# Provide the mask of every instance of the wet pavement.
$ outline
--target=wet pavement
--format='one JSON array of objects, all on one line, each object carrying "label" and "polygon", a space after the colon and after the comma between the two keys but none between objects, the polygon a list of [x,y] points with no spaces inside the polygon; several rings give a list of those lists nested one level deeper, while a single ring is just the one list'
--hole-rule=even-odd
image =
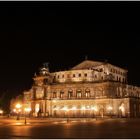
[{"label": "wet pavement", "polygon": [[116,139],[123,138],[132,138],[132,139],[136,138],[140,138],[140,119],[97,119],[99,120],[93,119],[74,119],[70,120],[62,119],[54,120],[56,119],[48,119],[36,120],[38,119],[32,120],[28,120],[27,118],[27,122],[26,126],[24,123],[24,119],[17,121],[18,120],[8,119],[10,120],[6,119],[2,120],[1,118],[0,123],[0,138],[10,138],[14,139],[19,138],[23,139],[42,138],[46,138],[44,139],[51,138],[101,138],[108,138],[106,139],[113,138],[118,138]]}]

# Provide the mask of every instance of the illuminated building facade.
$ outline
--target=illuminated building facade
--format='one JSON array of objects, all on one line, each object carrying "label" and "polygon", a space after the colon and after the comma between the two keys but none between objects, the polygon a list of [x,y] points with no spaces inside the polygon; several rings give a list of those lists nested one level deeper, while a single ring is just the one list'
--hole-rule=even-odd
[{"label": "illuminated building facade", "polygon": [[32,108],[32,116],[38,116],[38,115],[46,117],[103,117],[107,116],[114,117],[140,117],[140,88],[135,86],[127,85],[127,73],[128,71],[122,68],[113,65],[106,62],[101,62],[95,61],[85,60],[71,69],[66,71],[53,72],[49,72],[48,64],[46,64],[40,69],[39,73],[34,75],[34,82],[31,89],[28,91],[24,92],[24,103]]}]

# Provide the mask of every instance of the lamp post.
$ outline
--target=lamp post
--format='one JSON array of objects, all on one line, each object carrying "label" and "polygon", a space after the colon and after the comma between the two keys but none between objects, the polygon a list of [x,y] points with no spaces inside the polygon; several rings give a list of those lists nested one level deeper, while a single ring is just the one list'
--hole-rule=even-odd
[{"label": "lamp post", "polygon": [[24,109],[25,113],[25,118],[24,122],[26,126],[27,121],[26,120],[26,114],[29,113],[30,113],[31,109],[32,108],[26,108]]},{"label": "lamp post", "polygon": [[96,113],[98,110],[97,106],[93,106],[91,109],[93,110],[93,113],[96,120],[97,120]]},{"label": "lamp post", "polygon": [[0,110],[0,114],[2,117],[3,113],[3,110],[1,108]]},{"label": "lamp post", "polygon": [[21,109],[22,105],[18,103],[18,105],[17,103],[15,107],[16,107],[17,116],[17,120],[21,119],[19,118],[19,114],[21,111]]}]

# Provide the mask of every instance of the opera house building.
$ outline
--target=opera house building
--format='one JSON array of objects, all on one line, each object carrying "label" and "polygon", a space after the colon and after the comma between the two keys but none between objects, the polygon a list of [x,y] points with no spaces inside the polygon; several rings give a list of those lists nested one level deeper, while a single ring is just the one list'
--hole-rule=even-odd
[{"label": "opera house building", "polygon": [[33,78],[34,82],[30,90],[24,92],[24,106],[31,107],[31,113],[33,116],[52,117],[140,117],[140,87],[132,86],[133,85],[128,85],[127,80],[127,70],[111,64],[107,62],[101,62],[88,60],[84,60],[84,61],[70,69],[66,71],[50,72],[47,64],[44,64],[40,70]]}]

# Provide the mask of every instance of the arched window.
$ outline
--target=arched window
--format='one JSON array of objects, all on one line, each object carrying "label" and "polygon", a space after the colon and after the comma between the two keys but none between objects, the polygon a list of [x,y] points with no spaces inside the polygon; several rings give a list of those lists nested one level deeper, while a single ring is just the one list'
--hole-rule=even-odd
[{"label": "arched window", "polygon": [[81,98],[82,97],[82,93],[81,90],[77,90],[76,92],[77,98]]},{"label": "arched window", "polygon": [[87,89],[85,91],[85,96],[86,98],[90,97],[90,91],[91,90]]},{"label": "arched window", "polygon": [[95,78],[97,78],[97,75],[95,75]]},{"label": "arched window", "polygon": [[87,77],[87,73],[85,73],[84,76]]},{"label": "arched window", "polygon": [[81,77],[81,73],[79,73],[79,77]]},{"label": "arched window", "polygon": [[71,98],[73,95],[73,91],[72,90],[68,90],[68,98]]},{"label": "arched window", "polygon": [[64,91],[60,91],[60,98],[63,98],[64,94]]},{"label": "arched window", "polygon": [[119,82],[121,82],[121,78],[119,76]]},{"label": "arched window", "polygon": [[53,98],[56,98],[56,92],[53,92]]},{"label": "arched window", "polygon": [[73,77],[75,77],[75,74],[73,74]]}]

